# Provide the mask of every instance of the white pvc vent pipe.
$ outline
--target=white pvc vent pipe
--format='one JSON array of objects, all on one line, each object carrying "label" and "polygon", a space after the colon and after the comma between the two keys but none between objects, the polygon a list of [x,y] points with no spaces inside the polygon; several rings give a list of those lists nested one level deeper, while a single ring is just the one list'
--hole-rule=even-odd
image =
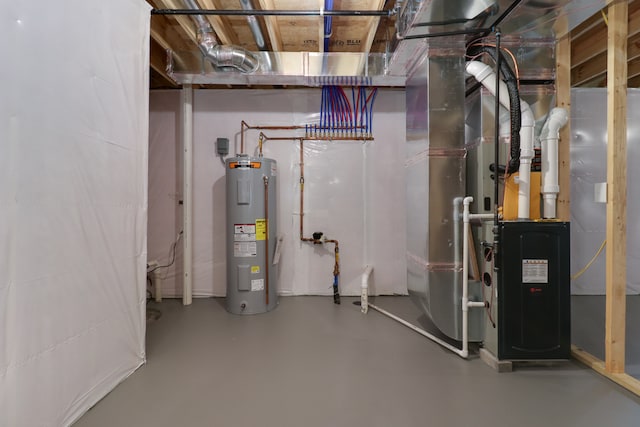
[{"label": "white pvc vent pipe", "polygon": [[[535,122],[534,117],[529,105],[521,99],[520,101],[521,117],[520,144],[520,162],[518,182],[518,219],[529,219],[530,197],[530,180],[531,162],[534,155],[534,130]],[[479,61],[468,61],[466,67],[466,71],[471,75],[488,90],[495,97],[496,77],[495,73],[491,67]],[[508,110],[511,108],[508,93],[507,84],[500,80],[500,94],[499,101],[502,106]]]},{"label": "white pvc vent pipe", "polygon": [[369,306],[368,301],[368,297],[369,279],[371,274],[373,270],[373,266],[367,265],[362,275],[361,286],[361,312],[365,314],[368,312],[368,308]]},{"label": "white pvc vent pipe", "polygon": [[[463,279],[462,288],[462,349],[459,349],[443,340],[399,317],[373,304],[367,302],[368,297],[365,291],[368,289],[368,281],[373,267],[367,266],[362,277],[362,294],[361,298],[362,312],[367,314],[367,308],[369,307],[391,318],[451,351],[463,358],[467,358],[469,354],[469,340],[468,335],[469,325],[468,312],[469,308],[485,308],[485,301],[470,301],[468,289],[469,263],[469,241],[470,219],[489,220],[493,220],[493,214],[470,214],[470,205],[473,201],[473,197],[466,197],[462,200],[463,208],[463,236],[462,273]],[[458,209],[459,201],[454,204],[454,209]],[[458,210],[456,214],[459,215]]]},{"label": "white pvc vent pipe", "polygon": [[559,131],[568,122],[568,114],[566,110],[562,108],[553,108],[549,114],[549,116],[542,129],[540,137],[542,153],[541,180],[541,191],[543,199],[543,218],[549,219],[557,217],[556,209],[557,203],[557,196],[559,192],[558,177],[558,153]]}]

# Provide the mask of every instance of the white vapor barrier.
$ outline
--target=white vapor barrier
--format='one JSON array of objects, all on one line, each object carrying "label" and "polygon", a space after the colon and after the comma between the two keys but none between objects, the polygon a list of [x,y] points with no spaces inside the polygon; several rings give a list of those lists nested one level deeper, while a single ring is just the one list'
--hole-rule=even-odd
[{"label": "white vapor barrier", "polygon": [[[361,273],[367,264],[374,267],[371,283],[371,294],[406,294],[404,161],[405,119],[403,90],[380,89],[373,108],[373,141],[305,141],[304,229],[307,237],[317,230],[340,242],[340,290],[342,295],[360,295]],[[193,287],[195,296],[222,296],[226,295],[225,208],[225,169],[215,150],[216,138],[229,138],[231,155],[240,151],[240,128],[242,119],[251,125],[278,126],[301,125],[318,122],[321,100],[321,89],[281,89],[261,90],[238,89],[234,90],[196,90],[194,100],[194,246]],[[182,227],[182,164],[180,144],[180,95],[178,91],[152,91],[150,99],[149,225],[148,229],[149,259],[158,261],[160,265],[170,264],[173,258],[171,249]],[[332,244],[315,245],[299,241],[300,150],[298,141],[268,141],[264,147],[264,156],[278,161],[278,234],[283,236],[282,254],[279,266],[279,292],[284,295],[332,295],[334,257]],[[179,241],[174,262],[170,267],[157,269],[156,276],[165,296],[179,296],[182,292],[182,247]],[[247,130],[244,151],[256,155],[259,130]],[[301,136],[305,132],[290,130],[263,130],[267,136]]]},{"label": "white vapor barrier", "polygon": [[0,49],[3,57],[0,75],[3,86],[0,105],[0,426],[68,426],[144,362],[148,127],[149,6],[140,0],[112,0],[105,2],[78,0],[59,0],[51,2],[20,1],[4,2],[0,16]]},{"label": "white vapor barrier", "polygon": [[[600,183],[606,183],[607,177],[607,88],[572,89],[571,136],[571,271],[573,275],[583,269],[597,252],[606,237],[606,204],[595,200],[596,186]],[[635,166],[640,158],[640,123],[637,119],[637,113],[640,109],[640,90],[628,89],[627,150],[627,294],[640,294],[640,221],[640,185],[640,168]],[[605,295],[606,247],[584,274],[572,281],[572,294]]]}]

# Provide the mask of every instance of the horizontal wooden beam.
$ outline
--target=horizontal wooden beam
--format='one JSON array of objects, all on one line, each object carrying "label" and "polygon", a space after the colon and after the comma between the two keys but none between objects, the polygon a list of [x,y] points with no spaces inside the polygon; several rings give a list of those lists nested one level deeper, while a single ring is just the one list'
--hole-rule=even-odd
[{"label": "horizontal wooden beam", "polygon": [[[272,49],[272,50],[277,52],[282,51],[282,39],[279,26],[277,20],[276,16],[268,16],[264,18],[266,27]],[[274,10],[275,8],[272,0],[259,0],[259,4],[261,9],[266,10]]]},{"label": "horizontal wooden beam", "polygon": [[[231,27],[227,17],[219,16],[207,16],[207,17],[213,28],[221,44],[227,45],[228,44],[232,44],[236,45],[239,44],[238,37]],[[201,7],[204,9],[209,9],[214,10],[223,9],[219,1],[215,0],[200,0]]]},{"label": "horizontal wooden beam", "polygon": [[640,58],[633,58],[635,59],[629,61],[628,66],[628,81],[637,77],[640,76]]},{"label": "horizontal wooden beam", "polygon": [[628,86],[631,88],[640,88],[640,74],[629,78],[628,82]]},{"label": "horizontal wooden beam", "polygon": [[167,82],[163,84],[178,87],[177,83],[168,75],[166,70],[167,60],[167,56],[166,49],[161,46],[155,39],[151,39],[150,46],[150,65],[153,70]]},{"label": "horizontal wooden beam", "polygon": [[[597,24],[592,26],[589,31],[580,33],[580,35],[575,34],[576,31],[572,32],[572,53],[571,64],[575,67],[607,51],[607,28],[600,13],[589,19],[596,19]],[[632,37],[640,33],[640,0],[636,0],[629,5],[629,19],[628,24],[629,28],[628,35]]]},{"label": "horizontal wooden beam", "polygon": [[589,353],[583,349],[576,346],[572,345],[571,353],[572,357],[598,373],[635,394],[640,396],[640,380],[637,379],[627,374],[613,374],[606,371],[604,362]]},{"label": "horizontal wooden beam", "polygon": [[593,80],[601,78],[606,75],[607,67],[607,54],[606,50],[587,62],[572,67],[571,72],[571,83],[573,87],[585,85],[586,84]]},{"label": "horizontal wooden beam", "polygon": [[[577,66],[572,66],[572,86],[581,86],[586,85],[595,80],[600,81],[606,77],[607,57],[607,50],[605,50],[590,60]],[[631,67],[635,60],[640,59],[640,33],[638,33],[628,39],[627,46],[627,56],[630,63],[630,76],[633,77],[637,74],[631,75]]]}]

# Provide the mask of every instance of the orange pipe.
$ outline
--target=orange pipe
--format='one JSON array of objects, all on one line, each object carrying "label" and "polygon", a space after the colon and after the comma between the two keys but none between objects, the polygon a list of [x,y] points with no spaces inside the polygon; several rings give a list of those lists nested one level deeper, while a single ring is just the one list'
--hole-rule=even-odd
[{"label": "orange pipe", "polygon": [[264,200],[265,210],[264,208],[265,224],[266,228],[265,233],[266,259],[265,266],[265,288],[266,304],[268,307],[269,301],[269,249],[269,219],[268,212],[269,208],[268,189],[269,178],[266,176],[263,177],[264,187]]}]

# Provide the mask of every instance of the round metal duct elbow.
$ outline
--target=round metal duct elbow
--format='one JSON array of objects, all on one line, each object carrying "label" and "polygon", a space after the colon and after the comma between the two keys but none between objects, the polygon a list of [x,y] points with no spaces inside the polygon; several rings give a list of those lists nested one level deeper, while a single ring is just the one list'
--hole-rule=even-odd
[{"label": "round metal duct elbow", "polygon": [[235,68],[244,73],[253,73],[259,68],[260,64],[259,57],[253,53],[240,47],[230,45],[226,46],[218,45],[210,49],[209,49],[205,55],[214,65],[221,67],[230,67]]},{"label": "round metal duct elbow", "polygon": [[234,68],[244,73],[253,73],[260,67],[260,60],[257,55],[241,47],[229,45],[219,45],[212,31],[199,31],[198,43],[201,51],[210,62],[217,67],[229,67]]}]

